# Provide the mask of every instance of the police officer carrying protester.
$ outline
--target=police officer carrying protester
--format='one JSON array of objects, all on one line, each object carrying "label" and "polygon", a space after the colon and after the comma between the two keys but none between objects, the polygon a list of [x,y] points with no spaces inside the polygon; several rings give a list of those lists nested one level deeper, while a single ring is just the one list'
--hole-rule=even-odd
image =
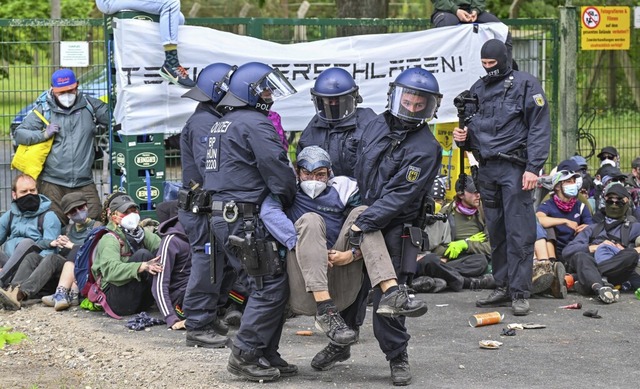
[{"label": "police officer carrying protester", "polygon": [[473,150],[479,158],[478,181],[491,241],[493,272],[497,287],[487,298],[477,300],[476,305],[480,307],[512,306],[513,315],[526,315],[530,312],[529,301],[532,278],[533,249],[536,236],[536,223],[531,192],[536,187],[537,175],[548,156],[551,130],[548,103],[538,80],[528,73],[512,70],[507,60],[507,48],[501,41],[492,38],[481,47],[481,60],[487,74],[471,86],[470,96],[477,96],[478,110],[464,129],[455,128],[453,134],[455,142],[466,142],[465,148]]},{"label": "police officer carrying protester", "polygon": [[298,153],[305,147],[312,145],[318,146],[327,151],[331,158],[332,170],[337,177],[342,175],[353,177],[358,145],[364,129],[367,124],[376,117],[375,112],[369,108],[361,108],[356,106],[363,101],[352,75],[343,68],[327,68],[318,76],[311,91],[312,99],[317,113],[311,120],[302,133],[297,148]]},{"label": "police officer carrying protester", "polygon": [[251,62],[238,67],[231,77],[229,90],[218,106],[233,107],[211,128],[205,165],[205,188],[211,195],[212,222],[215,238],[211,245],[216,246],[216,252],[224,251],[227,256],[239,259],[249,276],[250,294],[239,329],[234,340],[227,368],[232,374],[254,381],[273,381],[282,376],[297,375],[297,366],[288,364],[277,352],[283,326],[285,309],[289,293],[288,281],[284,261],[279,256],[275,241],[269,234],[259,218],[259,206],[269,193],[277,197],[285,207],[291,206],[297,188],[295,175],[271,121],[267,117],[270,108],[275,100],[291,95],[296,91],[280,72],[263,63]]},{"label": "police officer carrying protester", "polygon": [[[388,97],[389,109],[372,120],[364,131],[355,172],[363,203],[369,207],[360,214],[351,228],[350,235],[351,244],[357,248],[364,233],[381,230],[398,278],[398,288],[393,294],[388,291],[383,297],[380,289],[374,289],[373,298],[374,313],[388,299],[396,299],[406,304],[414,304],[404,284],[415,270],[417,255],[422,238],[421,231],[424,227],[419,221],[423,200],[430,190],[441,164],[441,148],[426,123],[434,117],[442,98],[437,81],[431,73],[421,68],[410,68],[401,72],[390,86]],[[380,347],[390,362],[392,381],[394,385],[408,385],[412,378],[408,359],[407,348],[410,337],[404,324],[406,317],[397,315],[385,315],[379,313],[373,315],[373,328]]]},{"label": "police officer carrying protester", "polygon": [[213,266],[217,273],[213,283],[211,275],[211,256],[205,252],[205,244],[210,241],[209,214],[203,212],[208,204],[206,193],[202,188],[204,181],[204,162],[207,150],[210,129],[222,115],[217,109],[217,105],[225,94],[226,88],[225,80],[232,71],[232,66],[222,63],[215,63],[207,66],[199,74],[196,85],[181,97],[187,97],[200,102],[192,116],[188,120],[181,133],[182,189],[179,195],[179,206],[178,217],[186,232],[192,249],[192,267],[182,307],[187,320],[178,324],[174,329],[178,329],[183,325],[187,328],[186,345],[210,348],[224,348],[228,341],[226,334],[229,328],[224,326],[217,315],[219,300],[226,297],[222,279],[235,275],[232,271],[223,276],[224,256],[216,257],[219,266]]}]

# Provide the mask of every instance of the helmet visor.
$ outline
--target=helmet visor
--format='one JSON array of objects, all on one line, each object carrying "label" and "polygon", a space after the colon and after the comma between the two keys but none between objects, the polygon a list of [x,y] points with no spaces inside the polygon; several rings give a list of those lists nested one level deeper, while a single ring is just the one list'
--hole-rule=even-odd
[{"label": "helmet visor", "polygon": [[275,101],[281,100],[294,94],[298,91],[291,85],[287,79],[278,69],[274,69],[274,70],[265,75],[262,79],[252,86],[254,93],[268,103],[271,103]]},{"label": "helmet visor", "polygon": [[398,85],[392,85],[389,97],[390,112],[398,118],[412,122],[430,121],[435,115],[439,106],[442,97],[441,95],[402,86]]},{"label": "helmet visor", "polygon": [[355,113],[356,103],[356,99],[352,93],[348,95],[324,97],[323,96],[313,95],[313,99],[317,114],[322,119],[328,122],[335,122],[349,117]]}]

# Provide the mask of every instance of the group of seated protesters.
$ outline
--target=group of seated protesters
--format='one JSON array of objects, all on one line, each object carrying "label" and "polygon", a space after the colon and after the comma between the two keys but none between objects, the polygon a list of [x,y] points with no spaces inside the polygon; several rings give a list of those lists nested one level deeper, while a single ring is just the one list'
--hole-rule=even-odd
[{"label": "group of seated protesters", "polygon": [[[184,329],[184,316],[181,307],[189,277],[191,252],[187,235],[176,217],[176,210],[158,212],[160,221],[140,220],[138,205],[127,194],[115,192],[104,201],[101,221],[88,218],[87,201],[81,192],[69,193],[62,198],[61,207],[69,222],[64,227],[50,208],[50,199],[38,193],[36,180],[22,173],[12,181],[12,200],[10,210],[0,217],[0,301],[7,309],[19,309],[27,299],[41,298],[43,303],[59,311],[79,304],[82,299],[74,278],[74,261],[79,248],[93,229],[103,226],[110,232],[99,239],[91,271],[99,278],[110,307],[117,315],[130,315],[150,308],[155,301],[168,326],[175,329]],[[633,161],[631,175],[622,174],[617,165],[619,158],[614,147],[606,147],[598,156],[603,162],[594,177],[589,176],[586,160],[579,155],[562,162],[550,174],[539,179],[539,190],[536,194],[538,227],[531,292],[563,299],[571,289],[583,295],[595,295],[605,304],[619,300],[619,289],[634,290],[640,287],[640,277],[636,271],[640,242],[640,210],[636,196],[640,183],[640,158]],[[430,220],[425,230],[428,240],[427,250],[418,256],[415,276],[409,286],[418,293],[436,293],[448,289],[453,291],[496,288],[491,271],[491,249],[480,195],[472,179],[467,176],[455,183],[456,193],[454,200],[439,207],[440,218]],[[310,292],[305,296],[292,294],[294,311],[313,314],[313,299],[331,303],[318,307],[317,324],[335,341],[351,344],[357,336],[344,325],[329,331],[325,320],[349,304],[354,291],[336,290],[335,300],[328,300],[327,274],[331,284],[339,285],[336,272],[331,267],[347,265],[362,255],[368,272],[375,271],[383,290],[398,284],[388,260],[375,260],[364,252],[342,251],[334,246],[328,250],[327,260],[307,258],[304,250],[294,251],[298,255],[288,258],[293,288]],[[319,223],[296,216],[285,223],[290,210],[280,218],[275,216],[278,204],[263,205],[263,218],[283,246],[291,250],[305,241],[308,227]],[[329,189],[339,184],[353,187],[349,198],[327,196],[329,200],[344,203],[345,209],[359,210],[348,203],[358,197],[355,182],[341,177],[328,177]],[[413,307],[403,307],[402,314],[420,316],[427,308],[417,299]],[[445,197],[442,183],[439,178],[431,193],[436,200]],[[401,308],[390,304],[378,312],[396,315]],[[324,161],[325,151],[310,148],[306,153]],[[361,266],[349,274],[350,266],[345,266],[345,277],[350,278],[362,272]],[[311,272],[305,268],[318,260],[323,265]],[[299,197],[311,190],[302,185]],[[330,234],[335,234],[342,227],[339,222]],[[177,206],[170,202],[161,205]]]}]

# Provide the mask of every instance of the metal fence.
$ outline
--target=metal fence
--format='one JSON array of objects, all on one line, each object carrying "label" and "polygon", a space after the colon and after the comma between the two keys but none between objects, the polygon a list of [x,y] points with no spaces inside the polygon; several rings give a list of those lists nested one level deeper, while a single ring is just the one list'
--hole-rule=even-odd
[{"label": "metal fence", "polygon": [[[86,20],[0,20],[0,78],[0,100],[0,212],[6,211],[11,200],[10,187],[11,178],[17,173],[10,171],[10,162],[13,150],[9,133],[28,111],[30,105],[40,93],[48,88],[50,75],[55,68],[55,55],[58,49],[53,37],[58,36],[63,40],[89,41],[91,57],[90,65],[85,68],[74,68],[84,91],[98,97],[107,96],[105,80],[107,65],[104,21],[100,19]],[[242,18],[208,19],[196,18],[187,20],[187,24],[197,25],[283,43],[303,42],[357,34],[406,32],[430,28],[428,19],[384,20],[350,19],[268,19]],[[529,20],[507,20],[514,38],[514,57],[520,69],[528,71],[540,79],[548,96],[555,124],[557,115],[553,105],[557,98],[558,60],[558,24],[556,20],[546,19]],[[95,177],[101,195],[109,193],[111,187],[108,160],[96,162]],[[180,176],[180,160],[178,150],[168,150],[166,163],[167,171],[166,180],[178,180]],[[106,137],[99,139],[103,147],[108,147]],[[556,144],[554,134],[553,152]]]}]

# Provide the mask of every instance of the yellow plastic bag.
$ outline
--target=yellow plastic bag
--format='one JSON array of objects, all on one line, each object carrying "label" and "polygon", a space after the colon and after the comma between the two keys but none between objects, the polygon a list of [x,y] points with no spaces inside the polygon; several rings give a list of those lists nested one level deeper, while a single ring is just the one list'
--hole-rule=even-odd
[{"label": "yellow plastic bag", "polygon": [[[47,157],[52,147],[54,136],[40,143],[29,145],[19,145],[11,162],[11,168],[16,169],[36,179],[37,179],[43,169]],[[42,120],[45,125],[48,125],[49,123],[40,112],[35,109],[32,111]]]}]

